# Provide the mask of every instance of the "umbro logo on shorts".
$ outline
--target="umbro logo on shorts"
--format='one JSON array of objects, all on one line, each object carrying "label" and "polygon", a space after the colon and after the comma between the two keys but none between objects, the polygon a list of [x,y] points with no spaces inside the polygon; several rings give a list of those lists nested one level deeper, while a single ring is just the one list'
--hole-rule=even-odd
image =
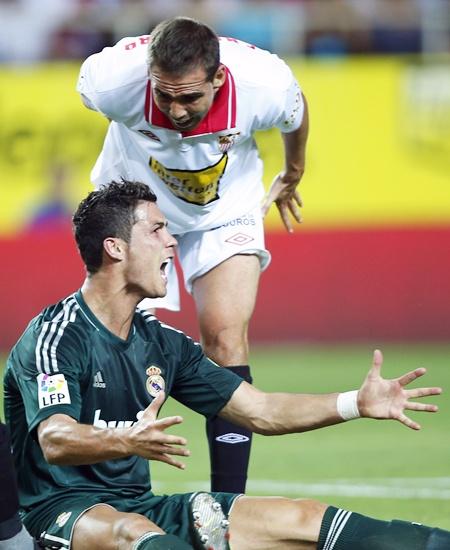
[{"label": "umbro logo on shorts", "polygon": [[106,384],[103,379],[101,371],[98,371],[94,376],[93,388],[106,388]]},{"label": "umbro logo on shorts", "polygon": [[221,435],[215,438],[217,442],[232,444],[243,443],[249,441],[249,437],[246,436],[241,434],[233,433],[229,433]]},{"label": "umbro logo on shorts", "polygon": [[238,233],[234,235],[225,240],[225,242],[236,245],[241,246],[247,244],[252,241],[254,240],[254,238],[250,236],[243,233]]}]

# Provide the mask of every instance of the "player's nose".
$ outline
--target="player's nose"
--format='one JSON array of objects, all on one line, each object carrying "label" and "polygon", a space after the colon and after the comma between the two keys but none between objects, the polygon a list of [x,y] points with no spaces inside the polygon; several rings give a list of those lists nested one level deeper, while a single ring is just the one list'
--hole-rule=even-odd
[{"label": "player's nose", "polygon": [[188,116],[187,109],[186,111],[185,107],[176,102],[172,102],[170,106],[170,108],[169,113],[171,118],[178,121],[182,120]]},{"label": "player's nose", "polygon": [[178,243],[176,239],[166,228],[166,247],[170,247],[174,248],[177,247]]}]

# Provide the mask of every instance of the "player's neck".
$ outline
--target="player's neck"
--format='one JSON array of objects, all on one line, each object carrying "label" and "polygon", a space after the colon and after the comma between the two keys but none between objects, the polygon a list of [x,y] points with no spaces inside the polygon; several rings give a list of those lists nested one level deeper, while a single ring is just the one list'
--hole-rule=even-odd
[{"label": "player's neck", "polygon": [[111,281],[107,282],[97,275],[91,277],[87,277],[81,289],[84,301],[95,316],[111,333],[124,340],[128,338],[136,306],[141,299],[126,292],[124,288],[120,285],[112,285]]}]

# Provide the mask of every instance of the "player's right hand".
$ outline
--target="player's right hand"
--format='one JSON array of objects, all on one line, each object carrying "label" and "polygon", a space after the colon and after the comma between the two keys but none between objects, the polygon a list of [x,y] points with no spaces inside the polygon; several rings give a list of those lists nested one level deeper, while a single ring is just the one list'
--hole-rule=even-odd
[{"label": "player's right hand", "polygon": [[155,460],[163,462],[181,469],[185,469],[186,465],[172,456],[190,456],[190,451],[184,447],[187,445],[187,440],[183,437],[167,434],[164,431],[173,426],[183,422],[182,416],[175,416],[157,419],[158,412],[165,399],[165,394],[162,390],[153,401],[144,411],[140,419],[131,427],[127,431],[127,439],[130,450],[130,454],[134,454],[150,460]]},{"label": "player's right hand", "polygon": [[290,216],[298,223],[302,223],[302,218],[300,208],[304,206],[297,188],[300,181],[300,177],[286,181],[286,173],[279,173],[274,179],[266,196],[263,201],[262,208],[262,216],[265,217],[271,205],[275,203],[279,211],[280,216],[284,226],[289,233],[293,232],[292,222]]}]

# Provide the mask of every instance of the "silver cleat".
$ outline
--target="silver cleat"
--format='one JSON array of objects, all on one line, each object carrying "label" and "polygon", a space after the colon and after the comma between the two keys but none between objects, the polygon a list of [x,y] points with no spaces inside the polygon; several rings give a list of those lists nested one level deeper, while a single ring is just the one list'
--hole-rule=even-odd
[{"label": "silver cleat", "polygon": [[197,550],[228,550],[229,528],[229,522],[223,512],[221,505],[208,493],[194,493],[190,500],[191,524],[191,531],[194,548]]}]

